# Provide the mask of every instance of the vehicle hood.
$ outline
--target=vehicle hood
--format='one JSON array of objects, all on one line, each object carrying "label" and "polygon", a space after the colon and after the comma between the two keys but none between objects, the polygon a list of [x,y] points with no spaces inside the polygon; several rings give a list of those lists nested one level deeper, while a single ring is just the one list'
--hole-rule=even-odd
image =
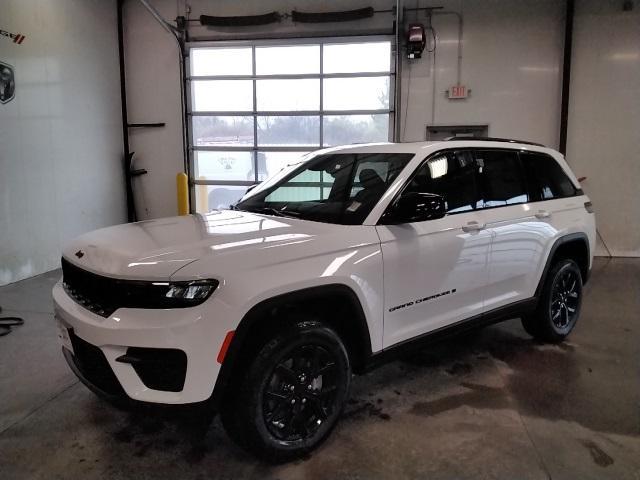
[{"label": "vehicle hood", "polygon": [[166,218],[108,227],[85,234],[72,241],[63,252],[65,259],[82,268],[98,274],[120,278],[148,280],[168,279],[180,269],[198,260],[206,259],[206,265],[215,264],[217,274],[242,262],[245,268],[254,263],[282,262],[297,257],[312,255],[349,246],[345,236],[345,230],[359,228],[264,215],[240,211],[222,210],[203,215],[199,214]]}]

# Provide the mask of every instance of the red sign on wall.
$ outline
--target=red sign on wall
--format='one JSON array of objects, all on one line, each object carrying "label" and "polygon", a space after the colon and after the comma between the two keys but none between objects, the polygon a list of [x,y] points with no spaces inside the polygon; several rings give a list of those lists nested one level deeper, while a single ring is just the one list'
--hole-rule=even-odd
[{"label": "red sign on wall", "polygon": [[453,85],[448,91],[448,98],[451,99],[458,99],[467,98],[468,94],[467,87],[463,85]]},{"label": "red sign on wall", "polygon": [[13,40],[13,43],[21,44],[25,38],[25,36],[21,34],[13,33],[0,29],[0,35],[7,37],[12,40]]}]

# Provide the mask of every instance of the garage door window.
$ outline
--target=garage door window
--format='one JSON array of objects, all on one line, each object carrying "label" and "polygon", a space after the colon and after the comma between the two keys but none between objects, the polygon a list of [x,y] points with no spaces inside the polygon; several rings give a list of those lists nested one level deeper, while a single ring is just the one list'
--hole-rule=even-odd
[{"label": "garage door window", "polygon": [[233,204],[243,195],[247,187],[261,181],[315,149],[335,145],[389,140],[392,129],[392,62],[391,41],[379,37],[367,41],[341,40],[311,40],[289,45],[273,42],[255,43],[221,47],[192,45],[189,56],[190,70],[188,80],[189,95],[191,180],[195,187],[196,211],[203,212]]}]

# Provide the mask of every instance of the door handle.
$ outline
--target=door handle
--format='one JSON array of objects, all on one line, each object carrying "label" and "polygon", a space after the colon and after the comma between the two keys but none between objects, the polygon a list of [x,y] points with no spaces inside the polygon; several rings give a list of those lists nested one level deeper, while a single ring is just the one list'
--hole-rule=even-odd
[{"label": "door handle", "polygon": [[479,224],[479,223],[475,221],[471,221],[461,227],[464,232],[474,232],[482,230],[485,228],[485,224]]},{"label": "door handle", "polygon": [[544,219],[549,218],[551,217],[551,213],[549,211],[543,210],[539,210],[536,214],[535,212],[535,217],[539,219]]}]

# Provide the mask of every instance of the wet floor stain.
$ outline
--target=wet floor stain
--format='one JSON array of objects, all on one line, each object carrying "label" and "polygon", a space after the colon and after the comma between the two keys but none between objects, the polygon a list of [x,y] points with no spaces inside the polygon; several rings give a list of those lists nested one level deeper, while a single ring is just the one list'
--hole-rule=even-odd
[{"label": "wet floor stain", "polygon": [[591,440],[581,440],[582,445],[587,448],[592,458],[594,463],[601,467],[608,467],[614,463],[614,459],[610,456],[595,443]]},{"label": "wet floor stain", "polygon": [[[420,351],[415,352],[410,355],[405,357],[403,360],[404,363],[410,366],[421,367],[435,367],[439,366],[442,362],[442,358],[437,355],[437,353],[433,353],[425,349]],[[404,370],[407,368],[402,364],[399,366],[400,370]]]},{"label": "wet floor stain", "polygon": [[445,370],[449,375],[456,376],[462,376],[470,374],[472,370],[472,366],[467,363],[456,362],[449,368]]},{"label": "wet floor stain", "polygon": [[134,451],[134,456],[139,457],[145,457],[150,447],[150,445],[148,444],[144,444],[139,446],[139,448]]},{"label": "wet floor stain", "polygon": [[382,407],[380,406],[384,401],[378,397],[377,401],[377,405],[369,401],[365,401],[355,398],[351,398],[348,402],[348,406],[343,413],[341,419],[348,419],[361,420],[367,417],[376,417],[385,421],[391,419],[391,415],[383,411]]},{"label": "wet floor stain", "polygon": [[193,445],[187,452],[185,458],[187,462],[191,464],[203,462],[202,461],[211,450],[207,445],[203,444]]},{"label": "wet floor stain", "polygon": [[[575,422],[590,430],[623,434],[640,435],[639,422],[629,422],[629,418],[640,419],[637,408],[633,401],[633,395],[622,395],[620,388],[625,386],[603,374],[604,368],[599,376],[594,375],[594,367],[588,367],[586,373],[582,362],[587,354],[581,352],[579,346],[571,343],[564,343],[557,345],[542,345],[526,337],[519,337],[502,328],[494,328],[487,331],[483,336],[487,351],[493,358],[505,364],[511,371],[505,376],[506,388],[513,399],[516,407],[521,413],[551,420],[563,420]],[[611,360],[603,359],[603,366]]]},{"label": "wet floor stain", "polygon": [[152,408],[147,411],[137,411],[129,414],[124,425],[113,433],[114,440],[118,443],[130,445],[134,456],[139,458],[166,453],[167,448],[179,453],[188,464],[200,463],[212,449],[206,439],[213,418],[211,414],[206,414],[196,409],[192,410],[186,409],[173,412],[171,410],[161,411]]},{"label": "wet floor stain", "polygon": [[167,438],[163,440],[163,445],[167,447],[172,447],[176,445],[177,445],[178,441],[176,439],[172,438]]},{"label": "wet floor stain", "polygon": [[125,427],[115,432],[114,436],[115,440],[121,443],[130,443],[133,439],[133,435],[130,427]]},{"label": "wet floor stain", "polygon": [[[598,349],[599,357],[594,357],[592,349],[598,346],[582,345],[574,340],[556,345],[539,343],[527,336],[516,321],[472,332],[441,342],[432,344],[421,350],[405,355],[377,379],[375,371],[367,377],[389,391],[414,401],[409,408],[409,413],[430,416],[464,406],[479,409],[509,408],[530,416],[551,420],[564,420],[577,423],[589,430],[638,436],[640,432],[640,418],[631,381],[621,386],[628,388],[622,395],[614,378],[606,373],[615,351],[603,353]],[[433,400],[428,392],[414,388],[415,381],[426,375],[432,377],[437,386],[447,382],[446,378],[464,378],[470,386],[466,391],[456,391],[445,396],[438,393]],[[505,383],[498,388],[479,385],[482,374],[488,368],[498,368]],[[602,408],[603,404],[611,407],[613,401],[615,408]],[[585,358],[590,358],[590,364],[584,365]]]},{"label": "wet floor stain", "polygon": [[422,416],[433,416],[465,406],[470,408],[483,409],[496,409],[507,408],[512,406],[507,394],[503,389],[463,382],[459,384],[467,390],[463,392],[429,401],[415,402],[411,408],[409,413]]}]

